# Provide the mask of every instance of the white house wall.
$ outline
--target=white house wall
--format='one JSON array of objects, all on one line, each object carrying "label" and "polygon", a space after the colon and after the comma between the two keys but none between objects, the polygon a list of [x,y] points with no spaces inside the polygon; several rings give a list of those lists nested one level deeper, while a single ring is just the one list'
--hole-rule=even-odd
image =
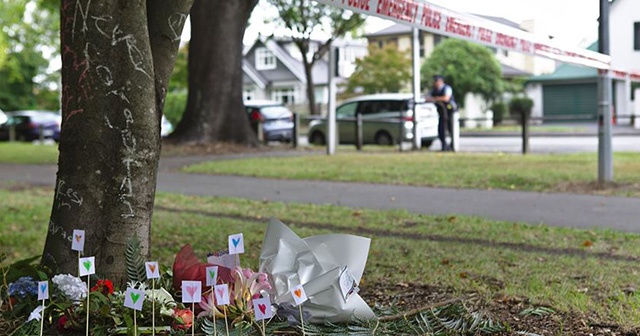
[{"label": "white house wall", "polygon": [[528,85],[525,89],[525,95],[533,101],[532,113],[532,117],[543,117],[543,92],[542,85],[538,83],[533,83]]},{"label": "white house wall", "polygon": [[640,51],[635,51],[633,43],[634,34],[633,33],[633,24],[640,21],[640,1],[636,0],[617,0],[612,4],[610,14],[610,51],[612,56],[612,67],[624,70],[640,70]]}]

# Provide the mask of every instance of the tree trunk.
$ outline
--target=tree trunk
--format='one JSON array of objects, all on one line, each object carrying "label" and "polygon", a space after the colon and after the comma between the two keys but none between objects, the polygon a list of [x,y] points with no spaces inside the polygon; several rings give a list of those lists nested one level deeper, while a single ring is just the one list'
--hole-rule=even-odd
[{"label": "tree trunk", "polygon": [[257,143],[256,137],[250,126],[249,120],[243,105],[242,89],[243,81],[242,62],[243,36],[251,12],[257,3],[257,0],[196,0],[191,11],[191,20],[192,34],[189,46],[189,92],[186,109],[182,119],[169,139],[179,142],[201,143],[230,142],[253,145]]},{"label": "tree trunk", "polygon": [[317,110],[315,98],[314,82],[313,77],[313,73],[312,69],[315,62],[312,63],[308,61],[308,56],[304,52],[302,57],[304,66],[307,83],[306,90],[307,98],[309,106],[309,112],[311,115],[315,115],[319,114]]},{"label": "tree trunk", "polygon": [[154,0],[135,0],[120,1],[64,0],[61,5],[62,90],[62,111],[63,123],[55,194],[42,262],[56,273],[78,274],[77,252],[70,250],[73,229],[84,229],[86,237],[83,256],[96,256],[96,271],[118,282],[122,281],[125,271],[124,251],[130,238],[136,236],[142,241],[143,253],[148,254],[158,164],[160,153],[160,118],[166,83],[173,66],[184,21],[192,1]]}]

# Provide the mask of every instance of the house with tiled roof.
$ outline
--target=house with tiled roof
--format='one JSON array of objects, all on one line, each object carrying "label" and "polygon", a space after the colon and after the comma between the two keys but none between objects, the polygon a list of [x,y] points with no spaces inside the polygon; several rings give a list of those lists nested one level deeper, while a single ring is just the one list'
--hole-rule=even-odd
[{"label": "house with tiled roof", "polygon": [[[596,69],[568,64],[562,64],[553,73],[530,78],[527,87],[527,95],[534,100],[533,116],[556,116],[560,115],[593,116],[598,113],[598,91],[597,86],[598,74]],[[610,54],[612,58],[612,69],[628,71],[640,71],[640,1],[634,0],[617,0],[611,3],[610,12]],[[613,102],[614,116],[621,116],[614,120],[620,124],[630,124],[632,119],[627,116],[640,113],[640,99],[636,99],[640,94],[631,81],[616,77],[613,81]],[[598,51],[598,43],[595,42],[587,48],[593,51]]]},{"label": "house with tiled roof", "polygon": [[[281,102],[297,112],[304,112],[308,111],[306,90],[307,84],[302,57],[292,40],[260,37],[252,46],[245,48],[243,62],[243,93],[245,100],[257,99],[267,99]],[[367,52],[366,42],[358,41],[346,41],[341,40],[333,42],[339,53],[338,74],[337,83],[341,83],[354,72],[356,59],[366,56]],[[312,75],[316,102],[320,105],[325,103],[328,99],[328,55],[318,61],[312,67]],[[318,41],[311,41],[310,48],[310,53],[314,53],[322,42]]]}]

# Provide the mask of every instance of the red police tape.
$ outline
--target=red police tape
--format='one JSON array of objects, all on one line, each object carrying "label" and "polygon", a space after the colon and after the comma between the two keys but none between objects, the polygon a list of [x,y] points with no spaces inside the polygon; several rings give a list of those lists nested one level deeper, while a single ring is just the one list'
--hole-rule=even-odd
[{"label": "red police tape", "polygon": [[469,14],[455,12],[422,0],[316,0],[317,2],[350,10],[356,12],[391,20],[418,28],[422,30],[443,35],[467,40],[493,47],[550,58],[564,62],[602,69],[610,69],[611,56],[584,49],[561,46],[527,32],[507,26]]}]

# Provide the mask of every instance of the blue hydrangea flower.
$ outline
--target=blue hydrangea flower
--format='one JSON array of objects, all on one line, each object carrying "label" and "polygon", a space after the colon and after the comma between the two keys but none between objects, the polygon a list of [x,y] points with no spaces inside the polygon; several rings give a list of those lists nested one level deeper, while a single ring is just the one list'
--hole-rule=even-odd
[{"label": "blue hydrangea flower", "polygon": [[37,282],[32,279],[34,278],[26,276],[28,277],[22,277],[17,280],[9,285],[9,295],[16,297],[24,298],[28,295],[37,295]]}]

